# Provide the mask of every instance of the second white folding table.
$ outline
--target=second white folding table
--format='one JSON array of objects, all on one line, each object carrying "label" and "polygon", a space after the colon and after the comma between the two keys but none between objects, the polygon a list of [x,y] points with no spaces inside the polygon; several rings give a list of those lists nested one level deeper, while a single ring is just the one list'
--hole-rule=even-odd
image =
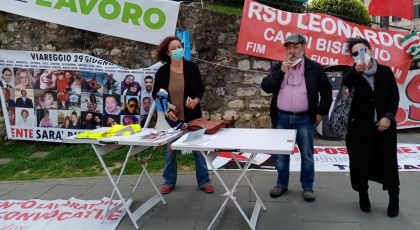
[{"label": "second white folding table", "polygon": [[[199,138],[188,141],[185,141],[187,137],[188,133],[183,136],[171,144],[171,148],[174,150],[200,151],[224,188],[226,197],[218,211],[208,227],[211,228],[229,200],[233,202],[251,229],[255,229],[259,214],[261,209],[266,210],[266,209],[256,190],[249,179],[246,174],[257,153],[278,154],[285,154],[290,155],[295,145],[296,135],[296,130],[274,129],[254,129],[232,128],[226,129],[222,129],[214,135],[205,135]],[[217,170],[211,163],[209,157],[209,153],[214,152],[223,152],[234,154],[242,152],[251,154],[242,168],[237,158],[233,157],[237,165],[241,171],[231,188],[228,187]],[[234,195],[237,187],[239,183],[244,177],[256,198],[256,202],[252,214],[250,218],[246,215],[236,199]]]}]

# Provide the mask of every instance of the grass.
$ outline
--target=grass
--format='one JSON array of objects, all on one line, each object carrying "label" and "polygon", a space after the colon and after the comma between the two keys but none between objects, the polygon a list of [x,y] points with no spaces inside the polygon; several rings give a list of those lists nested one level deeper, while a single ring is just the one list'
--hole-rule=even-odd
[{"label": "grass", "polygon": [[[29,180],[55,178],[63,178],[82,177],[101,176],[105,175],[100,163],[90,145],[79,144],[47,143],[43,142],[13,141],[11,140],[0,144],[0,158],[13,158],[11,162],[0,165],[0,180],[6,181],[13,180]],[[121,168],[125,155],[129,147],[124,147],[104,155],[103,157],[106,164],[111,170],[112,174],[117,175]],[[149,163],[148,170],[151,172],[162,172],[164,163],[166,146],[154,149],[154,158]],[[178,154],[178,165],[179,171],[191,171],[195,169],[194,159],[192,154]],[[141,172],[141,167],[134,157],[130,157],[124,174],[129,175]],[[45,158],[33,158],[32,154],[36,152],[50,152]],[[141,156],[145,156],[153,150],[151,148],[143,152]]]},{"label": "grass", "polygon": [[244,10],[240,7],[231,6],[216,4],[218,3],[208,3],[210,4],[205,4],[205,8],[209,10],[215,11],[221,13],[227,14],[229,15],[242,16],[242,11]]}]

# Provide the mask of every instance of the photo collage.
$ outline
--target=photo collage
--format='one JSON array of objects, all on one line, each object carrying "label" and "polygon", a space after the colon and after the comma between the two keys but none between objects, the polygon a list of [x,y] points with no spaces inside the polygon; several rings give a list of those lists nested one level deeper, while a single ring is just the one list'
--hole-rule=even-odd
[{"label": "photo collage", "polygon": [[81,71],[72,71],[52,69],[0,67],[1,73],[0,85],[2,89],[6,104],[10,125],[20,127],[33,127],[75,129],[94,129],[102,127],[109,127],[115,124],[127,125],[137,123],[144,124],[152,103],[152,92],[154,80],[154,74],[108,73]]}]

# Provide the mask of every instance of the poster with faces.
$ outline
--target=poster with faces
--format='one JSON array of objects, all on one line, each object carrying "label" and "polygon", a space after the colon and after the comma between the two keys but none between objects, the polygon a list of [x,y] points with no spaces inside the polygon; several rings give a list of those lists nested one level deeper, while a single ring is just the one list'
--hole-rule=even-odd
[{"label": "poster with faces", "polygon": [[[33,51],[0,51],[0,82],[2,105],[6,115],[8,136],[12,139],[33,139],[51,141],[61,141],[61,135],[69,134],[73,135],[83,130],[107,127],[118,124],[138,124],[145,120],[153,100],[152,95],[155,73],[162,64],[157,64],[150,68],[140,69],[127,69],[109,62],[86,54]],[[14,130],[12,134],[12,128],[18,128]]]}]

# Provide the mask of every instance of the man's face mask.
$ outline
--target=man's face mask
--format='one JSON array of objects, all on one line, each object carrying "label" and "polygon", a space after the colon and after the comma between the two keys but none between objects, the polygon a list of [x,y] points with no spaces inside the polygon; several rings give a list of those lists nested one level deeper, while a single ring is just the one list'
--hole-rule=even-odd
[{"label": "man's face mask", "polygon": [[356,64],[367,64],[371,58],[370,53],[370,52],[366,47],[362,47],[357,50],[359,51],[354,52],[351,54],[353,59]]}]

